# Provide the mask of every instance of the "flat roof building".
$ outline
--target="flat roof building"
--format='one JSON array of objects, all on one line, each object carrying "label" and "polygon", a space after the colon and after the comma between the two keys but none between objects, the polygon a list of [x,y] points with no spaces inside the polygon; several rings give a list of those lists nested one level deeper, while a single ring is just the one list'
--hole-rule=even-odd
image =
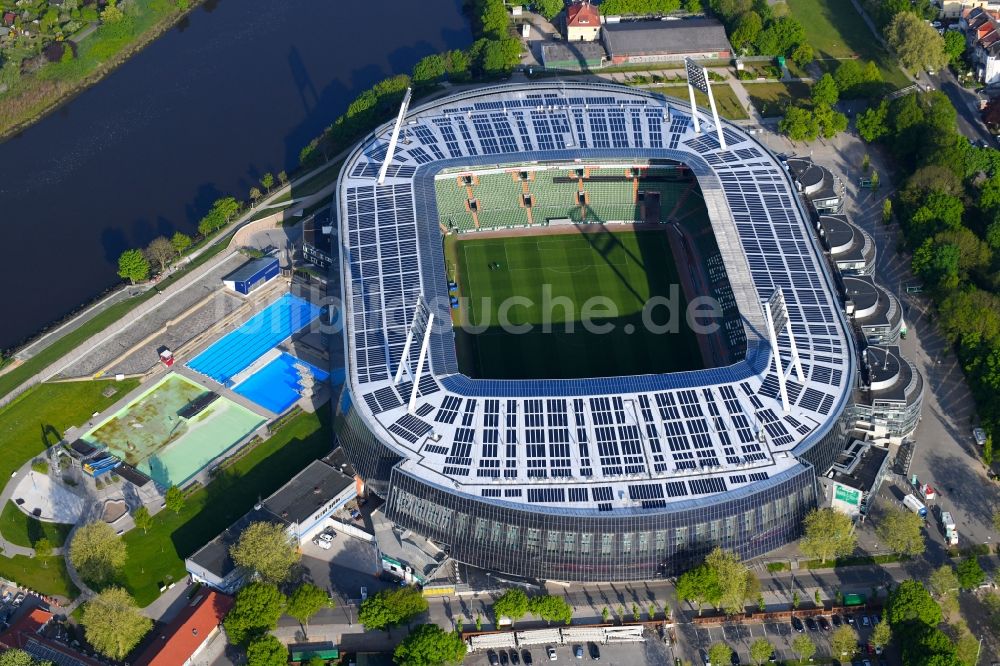
[{"label": "flat roof building", "polygon": [[267,256],[251,260],[223,278],[223,284],[228,288],[238,293],[246,295],[280,273],[278,257]]},{"label": "flat roof building", "polygon": [[867,275],[873,272],[877,254],[876,246],[870,235],[849,221],[846,215],[840,214],[819,215],[817,227],[826,248],[829,252],[832,260],[843,275]]},{"label": "flat roof building", "polygon": [[607,56],[604,48],[600,43],[586,42],[570,42],[562,43],[556,42],[542,45],[542,62],[545,69],[582,70],[596,69],[604,66]]},{"label": "flat roof building", "polygon": [[875,283],[871,276],[846,275],[843,279],[846,300],[845,305],[847,313],[853,320],[863,339],[873,345],[891,345],[897,342],[903,328],[902,310],[896,298],[882,286]]},{"label": "flat roof building", "polygon": [[732,49],[727,39],[724,27],[717,19],[693,19],[662,21],[634,21],[613,23],[608,21],[603,27],[603,39],[612,64],[676,61],[689,57],[695,59],[729,59]]},{"label": "flat roof building", "polygon": [[790,157],[783,160],[793,178],[800,193],[805,196],[817,213],[839,213],[843,210],[845,186],[842,181],[828,169],[813,162],[810,158]]},{"label": "flat roof building", "polygon": [[872,498],[877,494],[889,466],[888,450],[859,440],[853,440],[844,449],[827,472],[819,479],[824,491],[825,504],[854,518],[866,514]]}]

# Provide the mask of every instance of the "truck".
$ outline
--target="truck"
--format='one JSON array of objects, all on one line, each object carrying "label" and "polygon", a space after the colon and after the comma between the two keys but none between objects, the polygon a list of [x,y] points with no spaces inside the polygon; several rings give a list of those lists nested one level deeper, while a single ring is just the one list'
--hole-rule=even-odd
[{"label": "truck", "polygon": [[922,518],[926,518],[927,514],[927,510],[924,504],[920,502],[918,498],[913,494],[909,494],[904,498],[903,503],[905,507],[918,515]]},{"label": "truck", "polygon": [[941,514],[941,523],[944,533],[946,542],[950,545],[958,545],[958,534],[956,530],[956,525],[950,513],[944,510]]}]

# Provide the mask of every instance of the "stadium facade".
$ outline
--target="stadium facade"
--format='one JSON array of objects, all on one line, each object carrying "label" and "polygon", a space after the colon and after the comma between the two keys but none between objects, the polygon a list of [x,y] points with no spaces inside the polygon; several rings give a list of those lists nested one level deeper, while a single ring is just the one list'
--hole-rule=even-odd
[{"label": "stadium facade", "polygon": [[[817,504],[817,475],[827,470],[848,439],[857,371],[854,336],[839,302],[834,278],[789,174],[777,157],[734,125],[723,123],[727,147],[721,150],[710,115],[699,112],[702,133],[694,132],[689,106],[642,91],[594,83],[488,86],[436,100],[408,112],[383,185],[377,183],[393,125],[382,126],[360,143],[343,164],[337,194],[347,380],[336,406],[336,435],[367,487],[385,499],[385,512],[395,523],[429,537],[460,562],[512,575],[563,581],[635,580],[678,574],[718,544],[749,559],[798,538],[803,515]],[[438,218],[435,176],[488,169],[542,170],[682,163],[695,174],[718,246],[711,295],[736,307],[731,364],[703,370],[657,375],[531,381],[471,379],[458,371],[441,234],[451,232]],[[778,338],[780,362],[772,354],[764,305],[780,289],[803,372],[791,372],[792,341],[783,332]],[[787,402],[782,399],[777,372],[787,372]]]}]

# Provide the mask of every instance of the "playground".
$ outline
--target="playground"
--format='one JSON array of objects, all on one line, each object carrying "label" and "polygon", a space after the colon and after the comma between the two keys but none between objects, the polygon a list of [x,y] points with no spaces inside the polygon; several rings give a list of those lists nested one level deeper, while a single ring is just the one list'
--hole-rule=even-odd
[{"label": "playground", "polygon": [[116,413],[85,434],[82,439],[130,464],[162,486],[182,485],[210,462],[246,437],[264,422],[264,418],[178,374],[170,373]]}]

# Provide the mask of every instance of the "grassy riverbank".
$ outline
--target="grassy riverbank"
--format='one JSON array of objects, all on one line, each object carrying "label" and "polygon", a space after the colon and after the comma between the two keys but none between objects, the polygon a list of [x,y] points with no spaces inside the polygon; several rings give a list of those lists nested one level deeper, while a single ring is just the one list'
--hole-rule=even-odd
[{"label": "grassy riverbank", "polygon": [[124,17],[116,22],[100,25],[93,33],[82,39],[76,48],[74,57],[65,56],[64,61],[49,63],[34,72],[22,74],[18,81],[8,82],[9,89],[0,96],[0,139],[6,138],[33,123],[79,92],[100,80],[183,18],[201,0],[133,0],[123,6]]}]

